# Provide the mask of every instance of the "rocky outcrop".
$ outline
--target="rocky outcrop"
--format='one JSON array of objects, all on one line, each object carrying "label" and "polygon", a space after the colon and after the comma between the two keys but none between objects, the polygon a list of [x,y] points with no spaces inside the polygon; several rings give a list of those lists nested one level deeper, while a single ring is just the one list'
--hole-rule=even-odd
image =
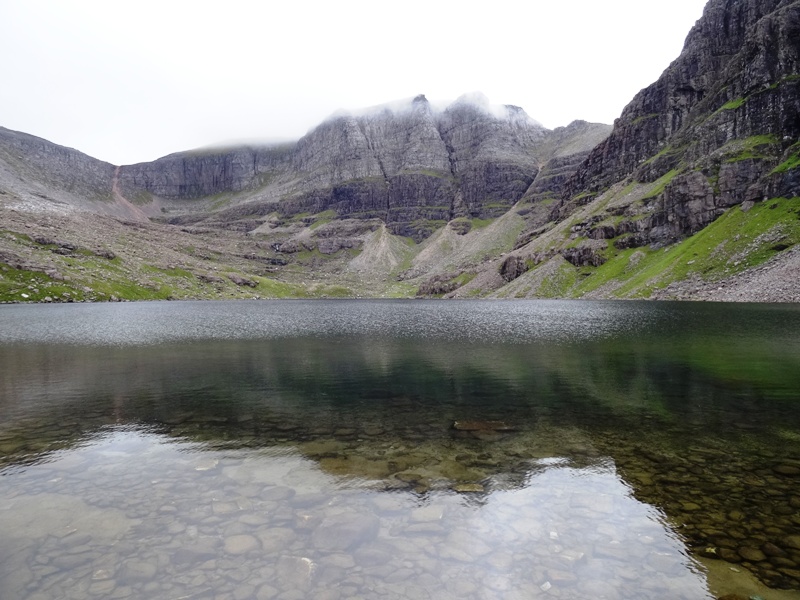
[{"label": "rocky outcrop", "polygon": [[609,137],[596,147],[566,184],[561,198],[550,218],[562,219],[624,179],[646,183],[668,179],[662,190],[644,203],[639,231],[648,243],[668,243],[702,229],[731,206],[767,197],[800,195],[800,176],[790,159],[798,154],[797,142],[800,137],[800,2],[789,0],[711,0],[685,42],[683,52],[654,84],[639,93],[625,109]]},{"label": "rocky outcrop", "polygon": [[520,256],[512,255],[504,260],[500,267],[500,274],[505,281],[508,282],[512,281],[528,271],[530,267],[527,260]]}]

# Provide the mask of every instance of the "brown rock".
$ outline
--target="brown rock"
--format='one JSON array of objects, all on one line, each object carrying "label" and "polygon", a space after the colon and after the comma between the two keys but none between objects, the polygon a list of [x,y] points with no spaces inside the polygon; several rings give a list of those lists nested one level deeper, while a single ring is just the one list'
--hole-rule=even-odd
[{"label": "brown rock", "polygon": [[761,550],[766,556],[773,557],[785,557],[787,553],[779,547],[774,544],[770,542],[766,542],[761,546]]},{"label": "brown rock", "polygon": [[253,288],[257,287],[258,283],[254,281],[231,273],[228,277],[232,282],[238,286],[244,286],[253,287]]},{"label": "brown rock", "polygon": [[454,421],[452,428],[459,431],[515,431],[515,427],[503,421],[459,421]]},{"label": "brown rock", "polygon": [[773,466],[773,471],[781,475],[794,477],[800,475],[800,468],[796,466],[785,464]]},{"label": "brown rock", "polygon": [[722,559],[728,562],[735,563],[740,563],[742,560],[741,556],[735,551],[727,548],[719,548],[717,552],[718,556]]},{"label": "brown rock", "polygon": [[745,560],[756,563],[766,560],[766,555],[760,550],[756,548],[750,547],[740,547],[737,551],[740,556]]},{"label": "brown rock", "polygon": [[796,550],[800,550],[800,535],[792,535],[784,537],[781,541],[782,547],[790,548]]}]

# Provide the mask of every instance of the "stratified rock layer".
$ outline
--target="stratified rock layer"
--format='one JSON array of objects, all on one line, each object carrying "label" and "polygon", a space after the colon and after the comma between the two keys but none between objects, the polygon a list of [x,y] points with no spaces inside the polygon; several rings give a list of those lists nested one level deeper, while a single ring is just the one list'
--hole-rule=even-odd
[{"label": "stratified rock layer", "polygon": [[[377,107],[357,116],[343,115],[332,117],[294,144],[264,148],[247,148],[174,154],[152,162],[122,167],[120,175],[123,188],[135,196],[138,189],[165,199],[199,199],[222,194],[240,194],[242,200],[218,213],[222,222],[240,219],[245,215],[262,217],[274,213],[288,216],[333,210],[338,217],[383,220],[394,233],[421,239],[456,217],[494,218],[501,215],[522,198],[536,178],[541,165],[554,156],[585,152],[608,133],[608,126],[584,123],[551,132],[532,120],[521,108],[511,106],[493,107],[480,95],[464,96],[443,111],[434,110],[423,95],[399,107]],[[564,163],[574,168],[579,160]]]}]

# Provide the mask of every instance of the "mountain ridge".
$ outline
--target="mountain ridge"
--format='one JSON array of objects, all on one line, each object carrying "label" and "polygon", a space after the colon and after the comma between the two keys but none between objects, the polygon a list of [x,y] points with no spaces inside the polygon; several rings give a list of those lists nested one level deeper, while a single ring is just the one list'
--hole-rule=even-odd
[{"label": "mountain ridge", "polygon": [[[789,0],[710,0],[680,53],[657,80],[634,97],[612,127],[578,121],[549,131],[512,104],[494,107],[480,94],[466,95],[447,106],[434,109],[423,95],[399,102],[332,116],[297,141],[266,146],[248,145],[174,153],[151,162],[116,167],[36,138],[0,129],[0,209],[7,224],[0,238],[0,263],[70,271],[88,292],[72,291],[70,297],[95,298],[103,277],[114,281],[115,297],[225,297],[297,295],[491,297],[685,298],[798,301],[800,224],[800,2]],[[42,278],[6,269],[5,289],[0,279],[0,298],[43,298],[20,291],[19,279]],[[36,241],[64,242],[46,234],[46,213],[60,214],[58,227],[76,239],[56,248]],[[67,245],[117,256],[115,265],[82,263]],[[107,231],[97,229],[91,215],[105,215],[120,222],[104,221]],[[24,261],[24,256],[47,257],[41,264]],[[75,260],[58,259],[59,251],[71,251]]]},{"label": "mountain ridge", "polygon": [[[331,116],[295,143],[274,147],[244,147],[231,150],[176,153],[149,163],[122,166],[122,186],[135,195],[138,189],[165,199],[195,199],[227,192],[249,192],[250,211],[263,216],[277,210],[286,216],[307,212],[317,213],[332,209],[343,215],[383,219],[395,234],[406,235],[420,241],[434,231],[425,221],[441,224],[459,217],[497,217],[513,205],[526,191],[548,154],[563,149],[558,142],[546,139],[551,133],[533,120],[520,107],[506,106],[494,107],[478,96],[463,96],[442,110],[435,110],[422,94],[410,100]],[[607,132],[608,126],[593,124],[592,137],[582,144],[576,139],[569,140],[577,151],[585,151]]]}]

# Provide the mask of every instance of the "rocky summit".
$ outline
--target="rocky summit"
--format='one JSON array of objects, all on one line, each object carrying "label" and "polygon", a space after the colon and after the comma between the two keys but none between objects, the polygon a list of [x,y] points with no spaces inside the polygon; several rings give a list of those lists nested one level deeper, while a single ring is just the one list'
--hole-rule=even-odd
[{"label": "rocky summit", "polygon": [[480,94],[466,95],[444,108],[433,107],[424,96],[362,111],[334,115],[294,143],[185,151],[143,164],[114,166],[32,136],[0,128],[0,299],[7,301],[57,301],[109,299],[364,296],[671,298],[766,301],[800,301],[800,2],[785,0],[711,0],[686,40],[683,51],[655,83],[638,93],[612,127],[580,121],[549,131],[516,106],[494,106]]}]

